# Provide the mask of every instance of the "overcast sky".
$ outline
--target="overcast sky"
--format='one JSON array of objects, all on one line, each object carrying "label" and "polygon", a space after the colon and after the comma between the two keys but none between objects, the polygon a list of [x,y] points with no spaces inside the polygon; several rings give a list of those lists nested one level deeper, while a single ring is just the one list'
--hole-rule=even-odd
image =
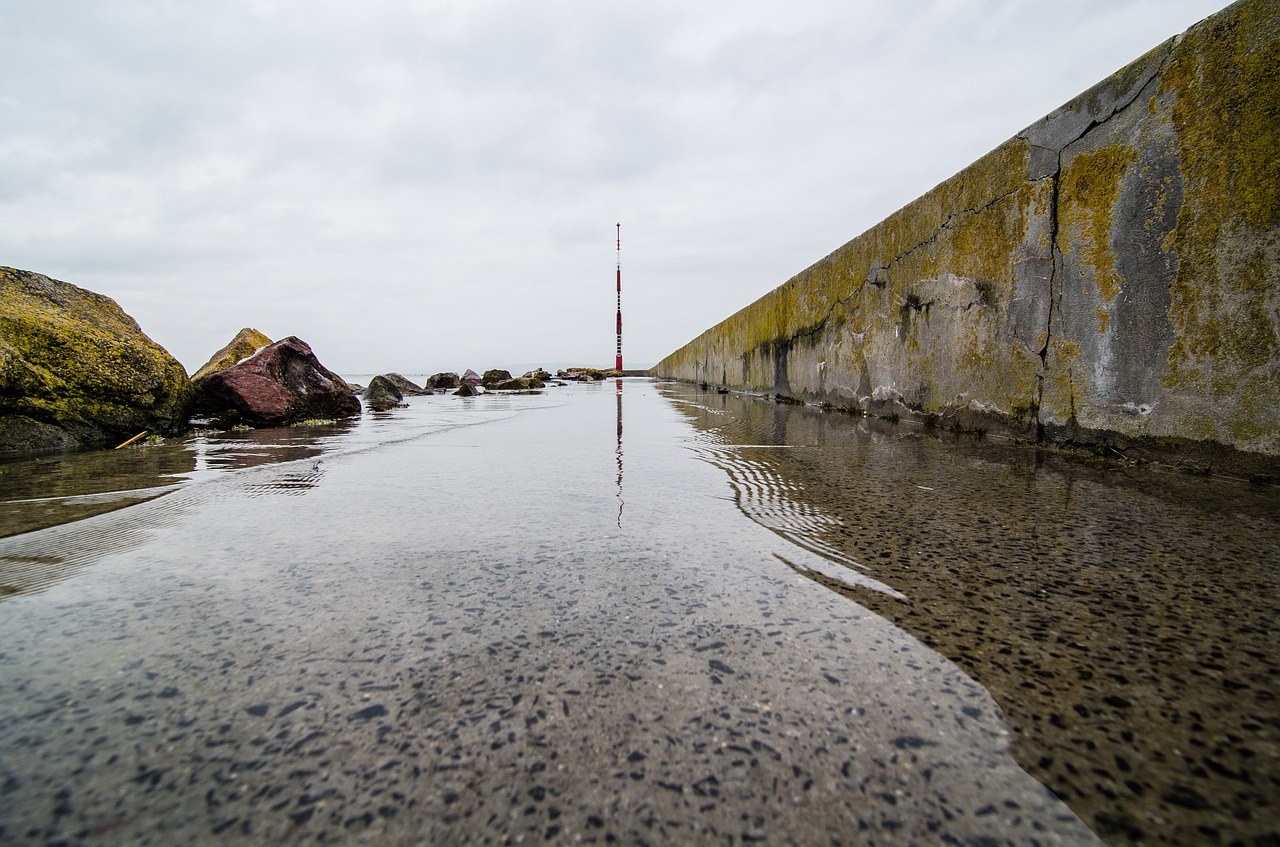
[{"label": "overcast sky", "polygon": [[244,325],[310,342],[324,364],[342,373],[423,372],[573,362],[611,367],[614,349],[615,223],[621,222],[626,365],[645,367],[848,241],[1076,94],[1224,5],[1220,0],[697,0],[629,2],[326,0],[79,0],[0,0],[0,263],[42,273],[111,296],[192,372]]}]

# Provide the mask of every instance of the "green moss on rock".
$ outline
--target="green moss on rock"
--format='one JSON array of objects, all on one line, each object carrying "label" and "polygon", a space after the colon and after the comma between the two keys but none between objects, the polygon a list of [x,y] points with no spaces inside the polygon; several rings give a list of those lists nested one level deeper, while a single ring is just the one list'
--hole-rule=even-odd
[{"label": "green moss on rock", "polygon": [[271,339],[256,329],[247,327],[241,329],[231,341],[217,352],[200,368],[191,377],[192,382],[198,381],[204,377],[231,367],[272,343]]},{"label": "green moss on rock", "polygon": [[[110,298],[34,273],[0,266],[0,416],[13,419],[0,432],[0,453],[24,453],[73,446],[104,446],[146,430],[168,434],[184,428],[191,395],[190,381],[180,363],[142,332],[135,321]],[[52,439],[50,426],[65,434],[65,439]],[[21,419],[40,424],[35,430]]]}]

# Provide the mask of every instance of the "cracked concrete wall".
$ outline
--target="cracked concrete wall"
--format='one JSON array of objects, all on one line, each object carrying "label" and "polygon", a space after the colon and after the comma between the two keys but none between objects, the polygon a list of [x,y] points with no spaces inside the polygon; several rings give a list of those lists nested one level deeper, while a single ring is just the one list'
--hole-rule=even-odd
[{"label": "cracked concrete wall", "polygon": [[1085,442],[1129,440],[1211,442],[1266,456],[1280,456],[1280,109],[1280,6],[1273,0],[1242,0],[1156,48],[657,364],[654,375],[963,427]]}]

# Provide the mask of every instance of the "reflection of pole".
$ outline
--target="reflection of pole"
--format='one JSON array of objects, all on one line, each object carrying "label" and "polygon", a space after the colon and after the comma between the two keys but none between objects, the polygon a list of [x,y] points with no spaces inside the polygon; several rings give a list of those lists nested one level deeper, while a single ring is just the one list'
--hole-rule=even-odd
[{"label": "reflection of pole", "polygon": [[616,452],[617,474],[617,497],[619,501],[619,506],[617,523],[620,529],[624,503],[622,496],[623,466],[622,440],[623,430],[623,401],[622,396],[623,382],[619,377],[616,381],[617,423],[617,441]]},{"label": "reflection of pole", "polygon": [[617,223],[617,270],[616,274],[617,296],[616,330],[617,334],[616,362],[615,369],[620,372],[623,368],[622,349],[622,328],[621,301],[620,238],[620,223]]}]

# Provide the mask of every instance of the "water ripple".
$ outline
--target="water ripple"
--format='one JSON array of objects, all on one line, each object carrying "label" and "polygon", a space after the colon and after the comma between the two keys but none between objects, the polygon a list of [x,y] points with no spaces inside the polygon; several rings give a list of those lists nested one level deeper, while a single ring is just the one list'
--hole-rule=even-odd
[{"label": "water ripple", "polygon": [[783,479],[767,461],[746,457],[745,451],[804,448],[730,444],[730,437],[712,430],[689,447],[698,457],[726,473],[734,501],[743,514],[796,547],[812,555],[806,556],[798,552],[774,553],[777,558],[802,575],[822,577],[819,581],[834,581],[845,586],[866,588],[908,603],[907,596],[865,573],[870,568],[845,555],[821,539],[824,533],[840,526],[841,521],[796,496],[802,489]]}]

